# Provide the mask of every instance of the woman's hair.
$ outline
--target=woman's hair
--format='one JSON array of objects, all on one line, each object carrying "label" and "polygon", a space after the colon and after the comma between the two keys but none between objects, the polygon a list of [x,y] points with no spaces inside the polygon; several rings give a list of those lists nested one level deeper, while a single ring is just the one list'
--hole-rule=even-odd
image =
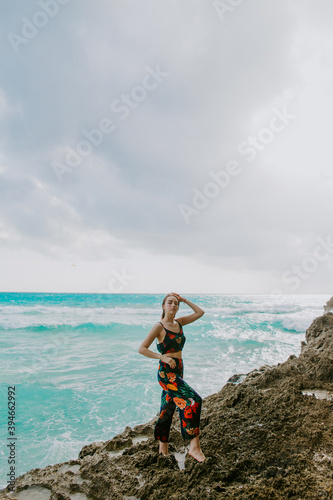
[{"label": "woman's hair", "polygon": [[174,294],[170,293],[168,294],[164,297],[164,298],[162,302],[162,310],[163,308],[161,319],[163,319],[165,315],[165,310],[164,312],[163,306],[164,306],[167,299],[167,298],[171,296],[176,298],[178,302],[178,306],[179,305],[179,301],[177,297]]}]

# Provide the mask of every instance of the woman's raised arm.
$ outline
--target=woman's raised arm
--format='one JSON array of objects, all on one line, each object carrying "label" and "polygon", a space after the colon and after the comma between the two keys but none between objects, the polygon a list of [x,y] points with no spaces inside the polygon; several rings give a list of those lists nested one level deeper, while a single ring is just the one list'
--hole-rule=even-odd
[{"label": "woman's raised arm", "polygon": [[173,293],[178,299],[181,302],[183,302],[193,309],[194,313],[191,314],[186,316],[182,316],[176,320],[183,326],[185,325],[193,322],[200,318],[205,313],[203,309],[202,309],[198,306],[187,299],[186,299],[178,294]]}]

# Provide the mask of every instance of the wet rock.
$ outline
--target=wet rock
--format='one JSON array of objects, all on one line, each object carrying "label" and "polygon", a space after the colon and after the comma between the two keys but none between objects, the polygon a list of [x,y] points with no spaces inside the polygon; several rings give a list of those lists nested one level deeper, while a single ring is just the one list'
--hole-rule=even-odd
[{"label": "wet rock", "polygon": [[156,464],[157,469],[158,468],[166,468],[170,469],[179,470],[179,469],[178,463],[174,455],[170,454],[166,456],[159,454]]},{"label": "wet rock", "polygon": [[333,319],[333,313],[327,313],[315,319],[311,325],[306,331],[306,341],[309,342],[321,336],[324,340],[324,338],[328,332],[328,342],[331,335],[332,335]]},{"label": "wet rock", "polygon": [[82,457],[90,455],[91,457],[97,450],[101,449],[104,443],[102,442],[100,443],[92,443],[83,447],[80,452],[79,455],[80,460]]}]

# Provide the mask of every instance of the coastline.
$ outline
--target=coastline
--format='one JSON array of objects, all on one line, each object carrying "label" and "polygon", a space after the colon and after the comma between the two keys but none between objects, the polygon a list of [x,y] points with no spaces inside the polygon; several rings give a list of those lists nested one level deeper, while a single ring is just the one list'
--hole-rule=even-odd
[{"label": "coastline", "polygon": [[[81,296],[61,297],[57,294],[51,297],[38,297],[32,294],[24,298],[16,296],[1,302],[1,316],[3,348],[1,355],[4,370],[2,374],[2,400],[5,404],[8,385],[15,385],[17,390],[17,407],[20,411],[19,443],[20,453],[17,463],[16,477],[32,469],[76,459],[83,446],[95,441],[107,441],[123,431],[126,425],[132,427],[150,420],[157,413],[160,403],[160,389],[156,381],[157,361],[147,359],[137,353],[137,347],[152,326],[160,317],[157,313],[161,297],[140,295],[126,296],[120,294],[110,297]],[[247,373],[261,366],[282,363],[292,354],[299,356],[306,329],[315,318],[322,314],[324,303],[331,297],[326,295],[292,295],[277,301],[269,296],[200,296],[194,298],[207,311],[200,320],[186,327],[187,342],[183,357],[185,378],[203,398],[219,391],[234,373]],[[5,448],[3,448],[0,489],[6,486],[7,461]],[[92,337],[95,345],[91,350]],[[124,377],[128,383],[123,385]]]},{"label": "coastline", "polygon": [[328,312],[314,320],[306,332],[306,338],[299,356],[290,356],[286,362],[271,366],[264,366],[245,375],[234,376],[216,393],[204,398],[201,423],[201,444],[207,460],[200,464],[187,454],[180,435],[177,414],[173,420],[170,438],[170,457],[158,456],[158,446],[153,437],[153,426],[157,417],[146,423],[125,430],[108,441],[92,443],[82,448],[77,460],[31,470],[15,479],[15,494],[9,494],[8,489],[1,490],[2,498],[37,498],[53,500],[115,499],[132,498],[146,499],[177,498],[209,498],[280,499],[295,496],[301,499],[332,498],[333,494],[333,353],[333,314]]}]

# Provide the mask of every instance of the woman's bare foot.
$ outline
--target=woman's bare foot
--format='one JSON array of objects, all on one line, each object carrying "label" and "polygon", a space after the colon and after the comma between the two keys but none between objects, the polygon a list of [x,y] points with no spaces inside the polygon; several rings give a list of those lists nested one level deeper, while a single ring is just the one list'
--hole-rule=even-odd
[{"label": "woman's bare foot", "polygon": [[205,459],[205,457],[200,447],[199,441],[199,437],[197,435],[196,437],[192,439],[188,453],[199,462],[203,462]]},{"label": "woman's bare foot", "polygon": [[205,457],[201,449],[195,449],[188,452],[189,454],[199,462],[203,462],[205,459]]},{"label": "woman's bare foot", "polygon": [[166,442],[161,442],[160,440],[159,445],[159,453],[164,455],[168,455],[168,443]]}]

